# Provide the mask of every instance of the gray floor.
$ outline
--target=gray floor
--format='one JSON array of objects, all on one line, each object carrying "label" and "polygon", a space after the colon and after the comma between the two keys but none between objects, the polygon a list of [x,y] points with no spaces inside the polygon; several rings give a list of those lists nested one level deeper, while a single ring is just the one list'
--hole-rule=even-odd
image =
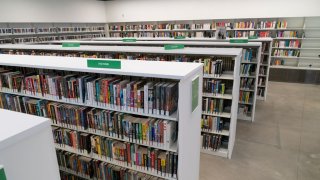
[{"label": "gray floor", "polygon": [[269,90],[266,102],[258,102],[256,110],[256,119],[254,123],[239,121],[238,120],[236,142],[231,160],[203,154],[201,156],[200,179],[203,180],[299,180],[320,180],[320,86],[289,83],[270,82],[269,86]]}]

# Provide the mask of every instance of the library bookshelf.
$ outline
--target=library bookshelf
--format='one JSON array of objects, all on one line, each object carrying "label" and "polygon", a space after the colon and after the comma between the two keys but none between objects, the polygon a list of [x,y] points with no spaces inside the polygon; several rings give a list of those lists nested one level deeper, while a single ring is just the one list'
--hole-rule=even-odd
[{"label": "library bookshelf", "polygon": [[[82,45],[101,46],[143,46],[150,47],[154,46],[159,47],[166,45],[182,44],[186,47],[217,48],[241,48],[245,49],[242,55],[242,60],[240,64],[253,66],[253,69],[249,77],[240,74],[242,85],[240,85],[240,94],[245,91],[245,93],[249,92],[250,96],[248,101],[239,101],[239,112],[238,119],[250,121],[254,122],[255,113],[256,99],[265,100],[267,92],[266,92],[268,84],[268,65],[269,59],[268,59],[270,52],[265,53],[261,53],[262,49],[260,42],[236,43],[225,42],[205,41],[182,41],[178,42],[173,40],[174,41],[142,41],[138,38],[136,42],[110,41],[55,41],[47,42],[46,44],[60,45],[64,43],[78,43]],[[244,60],[246,56],[252,49],[254,51],[254,55],[250,59]],[[254,80],[250,86],[250,87],[245,86],[245,82],[247,82],[249,78]],[[241,113],[244,109],[249,109],[251,113]],[[269,48],[264,47],[264,52]],[[272,41],[266,41],[266,43],[270,43]]]},{"label": "library bookshelf", "polygon": [[[125,38],[95,38],[90,41],[72,41],[80,43],[84,45],[122,45],[141,45],[150,46],[167,44],[171,44],[180,43],[190,47],[196,46],[199,47],[203,46],[206,47],[223,47],[224,44],[227,47],[231,47],[233,46],[239,48],[251,48],[254,43],[262,42],[261,53],[259,72],[258,78],[262,82],[259,84],[256,92],[258,100],[266,100],[267,96],[268,85],[269,77],[269,71],[271,58],[271,54],[272,38],[267,38],[247,39],[249,44],[251,43],[251,45],[246,45],[248,43],[229,43],[230,39],[226,39],[202,38],[187,38],[183,39],[167,38],[134,38],[137,42],[123,42]],[[64,41],[51,41],[50,44],[60,44]],[[260,74],[260,69],[263,70]],[[236,38],[231,38],[236,40]]]},{"label": "library bookshelf", "polygon": [[[209,93],[203,95],[203,98],[216,99],[226,99],[228,104],[231,108],[225,117],[223,113],[219,114],[214,114],[210,113],[209,115],[204,112],[204,116],[216,117],[220,117],[225,118],[225,122],[230,124],[226,128],[228,133],[221,133],[227,131],[220,130],[214,131],[210,134],[221,135],[225,135],[224,138],[228,140],[226,147],[228,147],[223,149],[222,153],[211,153],[218,155],[231,158],[234,142],[237,117],[238,102],[239,98],[239,73],[241,59],[242,55],[242,50],[238,48],[195,48],[187,47],[183,49],[166,50],[162,47],[155,47],[133,46],[82,46],[75,48],[62,48],[61,45],[1,45],[0,49],[3,53],[7,53],[11,50],[16,50],[20,52],[23,50],[33,51],[62,52],[68,52],[72,54],[75,52],[79,52],[86,53],[84,52],[117,53],[115,52],[124,53],[139,53],[140,55],[144,53],[148,54],[152,54],[158,56],[166,55],[166,58],[169,58],[168,55],[175,57],[172,59],[166,59],[176,61],[176,57],[184,56],[194,56],[198,58],[215,57],[227,58],[231,60],[229,61],[225,61],[230,63],[230,61],[234,62],[234,64],[238,66],[237,69],[232,68],[230,71],[227,71],[220,76],[219,77],[207,74],[203,77],[207,81],[227,81],[231,86],[232,91],[228,94],[221,96],[217,94]],[[233,89],[237,89],[238,93],[233,94]],[[237,74],[232,73],[235,70],[237,70]],[[110,57],[107,53],[104,57]]]},{"label": "library bookshelf", "polygon": [[[186,36],[185,40],[192,41],[194,40],[201,41],[213,39],[217,39],[217,28],[226,28],[226,38],[257,38],[262,41],[266,38],[271,38],[274,42],[281,41],[293,41],[297,40],[300,44],[296,47],[287,47],[287,49],[281,49],[286,54],[290,51],[297,51],[299,55],[295,56],[274,56],[274,51],[279,50],[277,46],[269,47],[272,52],[272,56],[269,56],[270,60],[270,67],[274,73],[281,75],[281,69],[312,70],[316,70],[320,68],[319,59],[319,46],[320,36],[319,32],[320,28],[319,25],[320,17],[276,17],[272,18],[256,18],[234,19],[220,19],[198,20],[172,21],[137,22],[109,22],[107,30],[108,30],[107,36],[114,39],[127,37],[148,40],[172,40],[177,36]],[[100,38],[100,40],[105,40],[104,38]]]},{"label": "library bookshelf", "polygon": [[104,37],[105,31],[105,24],[101,23],[0,23],[0,44],[11,43],[32,43],[39,42],[56,40],[79,39],[88,39],[93,38]]},{"label": "library bookshelf", "polygon": [[[2,86],[1,93],[17,96],[35,98],[43,101],[48,100],[57,103],[63,103],[69,106],[75,105],[78,107],[98,109],[131,115],[141,115],[138,117],[153,118],[158,118],[168,122],[177,123],[177,141],[171,146],[162,147],[158,144],[152,145],[138,141],[141,143],[131,141],[104,133],[100,130],[91,128],[85,129],[75,124],[70,124],[66,121],[57,124],[53,119],[53,132],[60,126],[64,128],[68,132],[84,133],[93,137],[99,137],[108,138],[108,140],[130,144],[135,147],[154,150],[169,154],[173,153],[177,156],[176,169],[176,175],[170,175],[166,169],[165,163],[160,165],[164,167],[162,174],[151,168],[148,169],[139,165],[132,165],[118,159],[109,158],[99,154],[92,150],[90,154],[88,151],[61,144],[56,144],[56,148],[58,152],[66,152],[77,155],[83,159],[91,159],[95,162],[107,163],[113,165],[122,169],[126,169],[130,172],[137,172],[168,180],[181,179],[199,179],[200,143],[200,134],[201,102],[202,77],[203,65],[198,63],[186,63],[147,61],[134,61],[108,60],[107,62],[100,59],[69,57],[43,56],[15,55],[0,55],[0,66],[13,68],[18,67],[18,69],[27,68],[37,69],[40,73],[45,70],[54,72],[59,71],[66,73],[81,73],[81,75],[93,73],[103,76],[106,75],[137,78],[161,79],[176,83],[178,87],[177,98],[177,107],[176,111],[169,115],[157,114],[131,110],[123,110],[121,107],[109,104],[81,102],[74,99],[67,98],[57,99],[51,94],[31,93],[26,90],[18,90]],[[121,64],[121,68],[112,69],[97,67],[96,68],[88,67],[88,62],[96,59],[98,63],[109,63],[116,62]],[[72,172],[79,177],[86,177],[88,180],[88,176],[71,170],[60,167],[61,171]],[[193,83],[200,84],[194,87]]]}]

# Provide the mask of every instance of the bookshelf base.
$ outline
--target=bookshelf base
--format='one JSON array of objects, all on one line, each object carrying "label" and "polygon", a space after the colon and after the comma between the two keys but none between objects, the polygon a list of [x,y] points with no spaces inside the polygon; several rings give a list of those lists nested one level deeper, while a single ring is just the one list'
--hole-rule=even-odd
[{"label": "bookshelf base", "polygon": [[252,117],[244,115],[239,115],[239,113],[237,119],[239,120],[252,121]]},{"label": "bookshelf base", "polygon": [[225,149],[220,148],[219,150],[215,151],[210,150],[201,148],[201,153],[212,155],[218,156],[226,158],[228,158],[228,151],[229,150]]}]

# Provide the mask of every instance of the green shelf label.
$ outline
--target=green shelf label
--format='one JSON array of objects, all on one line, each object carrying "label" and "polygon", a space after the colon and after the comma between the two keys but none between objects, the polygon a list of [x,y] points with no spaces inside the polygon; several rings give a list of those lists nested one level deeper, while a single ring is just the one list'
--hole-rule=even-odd
[{"label": "green shelf label", "polygon": [[186,37],[184,36],[175,36],[174,39],[186,39]]},{"label": "green shelf label", "polygon": [[248,43],[248,39],[230,39],[230,41],[228,42],[233,43]]},{"label": "green shelf label", "polygon": [[62,47],[80,47],[80,43],[62,43]]},{"label": "green shelf label", "polygon": [[124,42],[136,42],[137,40],[133,38],[125,38],[121,40]]},{"label": "green shelf label", "polygon": [[96,60],[88,59],[87,62],[87,67],[94,68],[100,68],[117,69],[121,69],[121,61],[109,60]]},{"label": "green shelf label", "polygon": [[6,177],[5,173],[4,168],[0,168],[0,180],[7,180]]},{"label": "green shelf label", "polygon": [[258,37],[256,36],[249,36],[248,39],[258,39]]},{"label": "green shelf label", "polygon": [[164,45],[164,49],[167,50],[182,49],[184,49],[184,45],[182,44],[171,44],[173,45],[169,44],[171,45]]},{"label": "green shelf label", "polygon": [[192,80],[192,112],[198,107],[199,95],[199,76],[198,76]]}]

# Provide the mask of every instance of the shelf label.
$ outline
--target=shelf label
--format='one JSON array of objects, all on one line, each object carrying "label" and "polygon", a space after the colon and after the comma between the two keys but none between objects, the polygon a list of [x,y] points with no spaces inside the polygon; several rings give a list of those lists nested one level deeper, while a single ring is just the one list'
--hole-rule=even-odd
[{"label": "shelf label", "polygon": [[0,166],[0,180],[7,180],[6,177],[5,173],[4,168]]},{"label": "shelf label", "polygon": [[184,36],[175,36],[174,39],[186,39],[186,37]]},{"label": "shelf label", "polygon": [[109,60],[96,60],[88,59],[87,62],[87,67],[94,68],[100,68],[117,69],[121,69],[121,61]]},{"label": "shelf label", "polygon": [[137,40],[133,38],[125,38],[121,40],[124,42],[136,42]]},{"label": "shelf label", "polygon": [[192,80],[192,112],[198,107],[199,97],[199,76],[198,76]]},{"label": "shelf label", "polygon": [[249,36],[248,39],[258,39],[258,36]]},{"label": "shelf label", "polygon": [[182,44],[172,44],[168,45],[164,45],[164,49],[167,50],[182,49],[184,49],[184,45]]},{"label": "shelf label", "polygon": [[62,47],[80,47],[80,43],[76,43],[64,42],[66,43],[62,43]]},{"label": "shelf label", "polygon": [[229,42],[232,43],[248,43],[248,39],[230,39]]}]

